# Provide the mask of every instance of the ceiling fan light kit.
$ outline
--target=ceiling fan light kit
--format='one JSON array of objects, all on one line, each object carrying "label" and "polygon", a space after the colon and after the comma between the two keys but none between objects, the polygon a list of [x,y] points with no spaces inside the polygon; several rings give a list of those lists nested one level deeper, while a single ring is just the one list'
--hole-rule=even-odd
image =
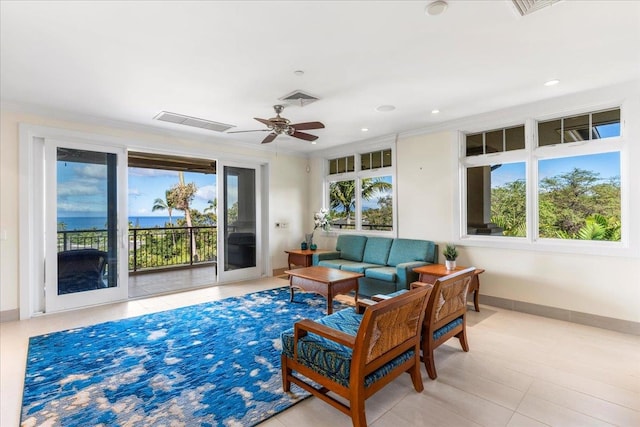
[{"label": "ceiling fan light kit", "polygon": [[296,138],[308,141],[315,141],[319,137],[304,132],[300,132],[300,130],[305,130],[320,129],[326,127],[320,122],[308,122],[293,124],[291,124],[289,120],[280,116],[280,114],[284,109],[284,105],[274,105],[273,107],[277,116],[269,119],[255,118],[254,119],[265,125],[267,129],[227,132],[230,133],[252,132],[267,131],[272,132],[261,142],[263,144],[272,142],[278,135],[287,135]]}]

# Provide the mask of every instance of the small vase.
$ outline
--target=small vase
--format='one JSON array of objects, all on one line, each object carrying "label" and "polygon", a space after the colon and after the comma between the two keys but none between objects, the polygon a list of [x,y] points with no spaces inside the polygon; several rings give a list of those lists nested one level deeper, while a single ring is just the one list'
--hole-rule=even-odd
[{"label": "small vase", "polygon": [[301,243],[301,250],[306,250],[308,247],[307,243],[305,242],[307,241],[305,241]]},{"label": "small vase", "polygon": [[308,247],[310,248],[313,244],[313,234],[315,233],[311,233],[309,234],[305,234],[305,242],[306,242]]},{"label": "small vase", "polygon": [[314,243],[312,243],[309,248],[309,249],[313,251],[317,250],[317,245]]},{"label": "small vase", "polygon": [[445,263],[446,269],[449,270],[454,270],[456,267],[456,261],[454,260],[446,260]]}]

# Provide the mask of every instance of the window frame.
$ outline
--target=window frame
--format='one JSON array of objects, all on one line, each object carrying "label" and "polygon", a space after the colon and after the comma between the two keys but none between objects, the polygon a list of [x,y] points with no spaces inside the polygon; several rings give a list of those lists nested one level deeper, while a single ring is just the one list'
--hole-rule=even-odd
[{"label": "window frame", "polygon": [[[536,116],[532,115],[518,122],[525,124],[525,148],[508,152],[494,153],[466,157],[466,134],[473,134],[497,128],[508,128],[518,125],[515,121],[466,131],[458,130],[458,153],[457,164],[458,172],[457,223],[455,240],[461,245],[567,253],[619,256],[628,255],[631,249],[630,234],[630,191],[629,152],[626,128],[626,109],[623,102]],[[606,153],[618,152],[620,156],[620,201],[622,232],[620,242],[606,241],[547,238],[539,237],[539,162],[550,159]],[[526,182],[526,237],[469,235],[467,231],[467,206],[466,202],[467,188],[467,168],[502,163],[513,163],[524,162]],[[576,142],[567,142],[551,145],[537,146],[538,130],[537,125],[539,121],[545,121],[616,108],[620,108],[620,136]]]},{"label": "window frame", "polygon": [[[397,196],[396,153],[396,142],[387,138],[380,141],[350,146],[348,150],[328,151],[322,156],[323,168],[323,207],[330,209],[330,196],[329,191],[331,182],[355,180],[355,193],[356,197],[354,210],[355,224],[355,229],[340,229],[331,227],[331,235],[350,234],[366,235],[397,238],[398,218]],[[382,177],[391,176],[392,184],[392,231],[362,229],[362,179]],[[361,170],[361,155],[372,152],[391,150],[391,166],[372,169]],[[346,157],[354,155],[354,171],[334,174],[329,174],[329,161],[336,158]]]}]

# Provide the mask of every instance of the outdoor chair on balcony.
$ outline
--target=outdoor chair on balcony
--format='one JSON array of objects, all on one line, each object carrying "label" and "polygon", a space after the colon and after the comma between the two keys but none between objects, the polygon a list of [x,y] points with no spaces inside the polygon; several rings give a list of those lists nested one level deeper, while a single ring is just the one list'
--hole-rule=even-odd
[{"label": "outdoor chair on balcony", "polygon": [[104,288],[108,286],[104,279],[104,275],[107,262],[107,253],[96,249],[80,249],[58,252],[58,295]]},{"label": "outdoor chair on balcony", "polygon": [[[284,390],[289,391],[292,382],[318,397],[351,417],[354,427],[366,426],[365,400],[403,373],[410,373],[415,391],[422,392],[423,386],[420,370],[420,333],[431,288],[423,287],[368,307],[362,315],[351,308],[334,313],[315,322],[307,319],[297,322],[292,330],[282,332],[282,373]],[[348,401],[348,405],[331,396],[330,391]]]}]

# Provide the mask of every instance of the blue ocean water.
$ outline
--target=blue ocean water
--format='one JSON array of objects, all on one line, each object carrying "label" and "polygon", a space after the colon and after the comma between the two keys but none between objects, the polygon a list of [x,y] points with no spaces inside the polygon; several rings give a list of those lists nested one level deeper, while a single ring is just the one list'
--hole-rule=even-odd
[{"label": "blue ocean water", "polygon": [[[58,217],[58,223],[64,223],[66,230],[80,230],[105,229],[107,220],[106,217]],[[130,216],[129,221],[135,228],[143,228],[164,227],[169,221],[169,216]],[[182,219],[185,217],[179,216],[180,217],[172,216],[172,221],[174,225],[176,224],[178,219]]]}]

